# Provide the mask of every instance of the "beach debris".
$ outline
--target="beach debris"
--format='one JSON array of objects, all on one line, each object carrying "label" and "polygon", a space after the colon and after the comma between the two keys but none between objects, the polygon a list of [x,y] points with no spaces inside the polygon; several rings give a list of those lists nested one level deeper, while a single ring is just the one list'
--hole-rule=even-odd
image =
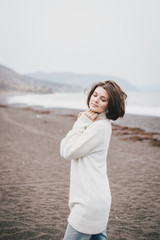
[{"label": "beach debris", "polygon": [[22,161],[22,164],[25,165],[25,163],[26,162]]},{"label": "beach debris", "polygon": [[36,118],[42,118],[42,116],[38,114],[37,113]]},{"label": "beach debris", "polygon": [[50,110],[37,109],[36,107],[36,109],[32,107],[25,107],[27,108],[23,108],[25,109],[23,110],[32,111],[39,114],[50,114]]},{"label": "beach debris", "polygon": [[120,218],[117,216],[114,217],[118,220]]},{"label": "beach debris", "polygon": [[[150,144],[155,147],[160,147],[160,133],[158,132],[148,132],[140,128],[130,127],[124,127],[116,124],[112,124],[113,128],[113,132],[116,136],[117,135],[124,137],[123,136],[125,137],[121,139],[127,141],[129,140],[134,141],[149,141]],[[127,137],[124,136],[128,135],[127,136]]]},{"label": "beach debris", "polygon": [[7,108],[9,106],[5,104],[0,104],[0,108]]}]

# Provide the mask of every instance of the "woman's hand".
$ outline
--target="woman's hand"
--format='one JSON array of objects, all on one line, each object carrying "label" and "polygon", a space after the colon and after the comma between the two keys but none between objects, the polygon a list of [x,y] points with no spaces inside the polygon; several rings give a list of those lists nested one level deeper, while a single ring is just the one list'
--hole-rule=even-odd
[{"label": "woman's hand", "polygon": [[80,112],[78,116],[78,119],[82,114],[83,112]]},{"label": "woman's hand", "polygon": [[100,119],[99,117],[99,114],[90,110],[89,110],[83,113],[91,120],[94,121],[96,121]]}]

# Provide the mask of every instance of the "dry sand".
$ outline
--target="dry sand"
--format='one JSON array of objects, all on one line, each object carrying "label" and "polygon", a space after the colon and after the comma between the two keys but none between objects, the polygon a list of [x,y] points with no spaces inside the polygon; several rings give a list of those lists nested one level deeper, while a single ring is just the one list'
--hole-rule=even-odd
[{"label": "dry sand", "polygon": [[[8,107],[1,105],[0,110],[0,199],[0,239],[7,240],[38,239],[62,240],[67,224],[67,219],[69,212],[68,201],[70,162],[61,158],[59,152],[59,145],[61,140],[71,128],[75,120],[75,116],[78,112],[69,113],[56,109],[52,112],[46,111]],[[159,214],[160,206],[160,191],[159,187],[160,171],[159,163],[160,155],[160,150],[159,133],[149,133],[137,128],[127,128],[114,125],[113,132],[108,157],[108,173],[112,194],[112,205],[108,227],[108,236],[110,240],[160,240],[160,218]]]}]

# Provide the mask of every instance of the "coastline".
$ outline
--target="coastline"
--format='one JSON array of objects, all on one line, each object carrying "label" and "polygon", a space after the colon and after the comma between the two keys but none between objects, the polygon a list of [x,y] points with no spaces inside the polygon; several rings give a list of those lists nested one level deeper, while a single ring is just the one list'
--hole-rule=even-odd
[{"label": "coastline", "polygon": [[[121,126],[123,126],[137,128],[141,128],[141,129],[146,131],[147,132],[156,132],[160,133],[160,117],[158,116],[147,114],[149,115],[138,114],[126,113],[124,117],[119,119],[115,121],[112,122]],[[63,107],[46,107],[35,105],[29,105],[21,103],[8,104],[8,99],[9,97],[18,96],[19,94],[17,93],[8,93],[10,94],[0,95],[0,102],[1,106],[5,106],[19,108],[24,108],[24,109],[28,108],[36,110],[39,109],[44,111],[48,111],[53,112],[57,114],[59,113],[60,115],[71,114],[77,114],[81,111],[84,111],[84,109],[79,109]],[[22,96],[22,93],[20,94]],[[24,95],[26,95],[25,92]]]},{"label": "coastline", "polygon": [[[118,135],[125,136],[125,140],[138,141],[147,141],[151,143],[151,144],[155,146],[160,147],[160,117],[142,115],[130,114],[125,114],[125,116],[115,121],[111,121],[112,123],[112,128],[114,132]],[[61,108],[58,107],[48,108],[40,106],[29,106],[25,104],[7,104],[6,99],[6,98],[1,97],[0,100],[0,108],[11,108],[32,111],[36,113],[43,114],[48,114],[60,116],[68,116],[73,117],[74,121],[76,119],[79,113],[80,112],[85,110],[83,109]]]}]

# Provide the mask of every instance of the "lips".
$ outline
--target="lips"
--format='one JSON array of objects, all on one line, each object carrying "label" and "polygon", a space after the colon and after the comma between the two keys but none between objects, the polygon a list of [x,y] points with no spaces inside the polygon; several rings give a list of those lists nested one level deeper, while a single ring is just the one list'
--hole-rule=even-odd
[{"label": "lips", "polygon": [[94,107],[98,107],[98,106],[92,103],[90,104]]}]

